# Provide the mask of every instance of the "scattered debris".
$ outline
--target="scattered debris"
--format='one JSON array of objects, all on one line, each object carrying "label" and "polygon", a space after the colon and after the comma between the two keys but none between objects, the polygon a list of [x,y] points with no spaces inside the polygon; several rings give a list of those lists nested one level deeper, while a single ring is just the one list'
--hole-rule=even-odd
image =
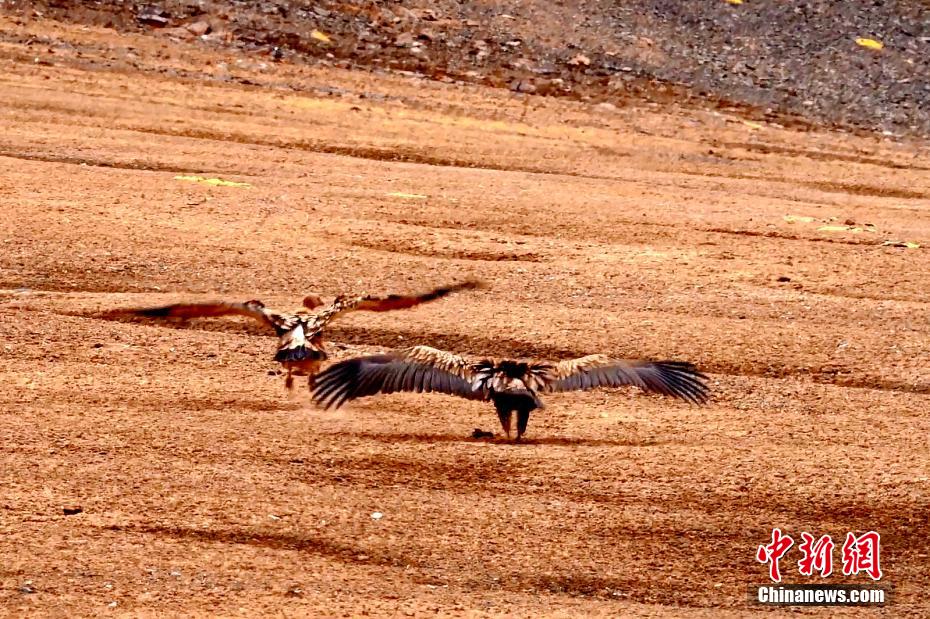
[{"label": "scattered debris", "polygon": [[882,243],[882,246],[891,247],[895,247],[913,249],[917,249],[921,247],[921,245],[915,242],[905,241],[901,241],[887,240]]},{"label": "scattered debris", "polygon": [[817,231],[832,232],[845,232],[860,233],[865,232],[874,233],[878,230],[873,226],[869,224],[865,224],[864,227],[859,227],[847,224],[845,225],[829,225],[821,226]]},{"label": "scattered debris", "polygon": [[209,33],[211,30],[211,26],[207,21],[199,20],[185,25],[184,28],[192,34],[196,36],[202,36]]},{"label": "scattered debris", "polygon": [[859,37],[855,41],[858,45],[869,49],[876,50],[882,50],[884,46],[882,42],[869,38],[863,38]]},{"label": "scattered debris", "polygon": [[167,26],[169,22],[170,14],[160,7],[154,6],[144,6],[140,12],[136,16],[137,22],[144,24],[159,27]]},{"label": "scattered debris", "polygon": [[192,176],[180,175],[173,178],[177,180],[200,183],[215,186],[240,187],[244,188],[251,187],[251,184],[239,182],[229,181],[217,178],[209,178],[198,176]]},{"label": "scattered debris", "polygon": [[570,59],[567,64],[571,66],[588,66],[592,63],[588,56],[579,53]]},{"label": "scattered debris", "polygon": [[416,194],[400,192],[391,192],[386,194],[387,196],[391,197],[395,197],[413,199],[427,199],[429,196],[421,194]]},{"label": "scattered debris", "polygon": [[332,42],[331,38],[327,34],[315,29],[310,32],[310,37],[314,39],[322,42],[327,44]]}]

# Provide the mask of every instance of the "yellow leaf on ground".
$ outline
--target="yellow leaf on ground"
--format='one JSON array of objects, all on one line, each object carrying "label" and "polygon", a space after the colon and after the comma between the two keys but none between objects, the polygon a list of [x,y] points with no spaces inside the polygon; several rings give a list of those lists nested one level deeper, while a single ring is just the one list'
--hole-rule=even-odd
[{"label": "yellow leaf on ground", "polygon": [[215,186],[242,187],[244,188],[252,186],[248,183],[244,183],[224,180],[217,178],[209,178],[198,176],[190,176],[181,175],[173,177],[176,180],[180,180],[188,182],[195,182]]},{"label": "yellow leaf on ground", "polygon": [[400,192],[391,192],[385,195],[392,197],[408,198],[413,199],[425,199],[429,196],[421,194],[416,194]]},{"label": "yellow leaf on ground", "polygon": [[811,223],[815,221],[815,217],[805,216],[789,215],[785,215],[783,218],[786,222],[791,223],[799,222],[806,223]]},{"label": "yellow leaf on ground", "polygon": [[883,49],[883,44],[879,41],[873,39],[867,38],[857,38],[856,43],[860,46],[875,50],[879,50]]},{"label": "yellow leaf on ground", "polygon": [[724,0],[728,3],[734,5],[739,5],[743,3],[743,0]]},{"label": "yellow leaf on ground", "polygon": [[325,43],[331,43],[331,38],[323,32],[314,29],[310,34],[311,38],[318,40]]},{"label": "yellow leaf on ground", "polygon": [[760,129],[764,128],[764,125],[755,122],[749,121],[745,121],[744,119],[743,124],[751,128],[756,129]]}]

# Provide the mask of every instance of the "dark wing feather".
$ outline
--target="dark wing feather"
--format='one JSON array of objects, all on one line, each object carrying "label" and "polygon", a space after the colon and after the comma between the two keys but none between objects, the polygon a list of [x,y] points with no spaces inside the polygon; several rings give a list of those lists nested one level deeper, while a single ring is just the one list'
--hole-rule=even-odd
[{"label": "dark wing feather", "polygon": [[432,392],[449,394],[469,399],[485,400],[489,396],[484,389],[474,390],[470,382],[461,376],[436,366],[407,359],[401,354],[390,354],[353,358],[334,364],[316,376],[313,391],[313,399],[327,409],[341,406],[347,401],[378,394],[386,394],[398,392]]},{"label": "dark wing feather", "polygon": [[485,286],[482,282],[472,280],[461,283],[437,288],[422,294],[410,295],[403,295],[393,294],[382,297],[369,296],[359,297],[346,302],[347,310],[381,312],[405,309],[442,298],[459,291],[479,289]]},{"label": "dark wing feather", "polygon": [[706,402],[709,397],[709,389],[705,381],[707,377],[698,371],[694,365],[688,362],[670,361],[649,362],[612,359],[601,355],[592,355],[587,357],[563,362],[553,365],[540,365],[536,372],[532,367],[530,372],[538,377],[542,383],[542,390],[554,392],[591,389],[603,386],[636,386],[646,391],[676,397],[697,404]]},{"label": "dark wing feather", "polygon": [[132,309],[114,310],[110,313],[115,315],[136,316],[152,318],[172,318],[187,319],[209,317],[218,317],[230,315],[237,315],[246,316],[267,324],[274,326],[274,314],[259,304],[252,304],[229,302],[209,302],[205,303],[181,303],[155,307]]}]

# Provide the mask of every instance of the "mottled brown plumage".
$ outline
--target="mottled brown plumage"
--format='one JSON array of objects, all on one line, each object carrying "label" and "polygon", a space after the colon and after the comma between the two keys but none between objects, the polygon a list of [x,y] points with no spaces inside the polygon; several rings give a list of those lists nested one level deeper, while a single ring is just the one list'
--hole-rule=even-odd
[{"label": "mottled brown plumage", "polygon": [[652,361],[615,359],[602,355],[594,355],[553,363],[540,361],[490,360],[471,362],[457,355],[425,346],[418,346],[392,353],[348,359],[333,365],[318,375],[313,390],[313,399],[327,408],[341,406],[347,401],[380,393],[409,392],[437,392],[475,400],[493,401],[503,429],[510,437],[512,412],[518,413],[517,440],[525,433],[530,411],[544,407],[538,393],[585,390],[603,386],[633,385],[646,391],[672,396],[697,404],[707,402],[709,391],[704,377],[691,363],[674,361]]},{"label": "mottled brown plumage", "polygon": [[483,286],[480,282],[469,281],[462,283],[434,289],[426,293],[417,295],[392,295],[381,297],[367,295],[354,297],[340,296],[321,309],[316,309],[324,305],[320,298],[313,295],[307,296],[302,303],[306,309],[290,313],[280,312],[267,308],[261,301],[253,300],[245,303],[227,302],[185,303],[149,308],[118,310],[109,313],[114,314],[153,318],[184,319],[237,315],[252,318],[273,328],[279,338],[278,347],[274,358],[287,370],[285,385],[290,390],[293,386],[293,376],[308,376],[308,386],[312,386],[314,377],[319,370],[321,364],[328,356],[323,343],[323,329],[332,321],[340,315],[353,311],[365,311],[382,312],[409,308],[444,297],[454,292],[479,288]]}]

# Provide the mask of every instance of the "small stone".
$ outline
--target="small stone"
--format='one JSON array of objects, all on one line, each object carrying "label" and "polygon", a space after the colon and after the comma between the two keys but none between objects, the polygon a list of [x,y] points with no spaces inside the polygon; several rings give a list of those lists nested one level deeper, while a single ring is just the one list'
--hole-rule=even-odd
[{"label": "small stone", "polygon": [[578,54],[569,60],[567,64],[571,66],[589,66],[591,62],[590,58],[583,54]]},{"label": "small stone", "polygon": [[535,93],[537,91],[537,87],[532,83],[525,80],[514,80],[511,84],[510,89],[515,92],[531,94]]},{"label": "small stone", "polygon": [[371,518],[374,520],[379,520],[383,518],[383,513],[379,512],[376,511],[371,514]]},{"label": "small stone", "polygon": [[82,507],[74,505],[75,506],[64,506],[63,511],[64,515],[74,515],[82,513],[83,511]]},{"label": "small stone", "polygon": [[791,280],[791,278],[786,276],[779,276],[776,281],[779,282],[790,282]]},{"label": "small stone", "polygon": [[201,20],[187,24],[184,28],[196,36],[201,36],[207,34],[211,31],[211,27],[209,23],[205,21]]}]

